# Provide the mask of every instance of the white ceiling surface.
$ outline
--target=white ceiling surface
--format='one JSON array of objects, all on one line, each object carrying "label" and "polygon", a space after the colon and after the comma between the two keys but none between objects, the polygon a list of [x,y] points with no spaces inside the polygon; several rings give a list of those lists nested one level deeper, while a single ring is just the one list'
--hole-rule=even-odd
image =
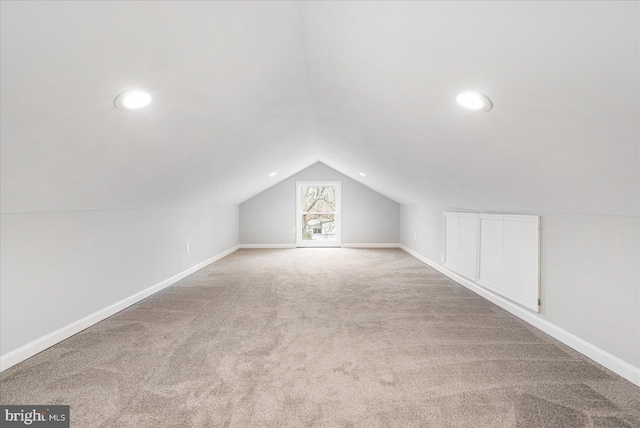
[{"label": "white ceiling surface", "polygon": [[[130,2],[3,2],[1,15],[2,153],[2,209],[7,212],[90,209],[141,208],[194,203],[239,203],[270,185],[268,175],[274,168],[290,175],[316,161],[315,148],[308,144],[311,126],[306,75],[298,8],[296,3]],[[113,100],[117,94],[135,87],[152,87],[159,93],[159,101],[143,111],[123,112],[113,109]]]},{"label": "white ceiling surface", "polygon": [[[401,203],[419,203],[436,197],[453,207],[516,212],[640,215],[640,14],[639,2],[369,2],[2,2],[1,20],[1,74],[2,212],[140,208],[178,205],[239,203],[319,160]],[[153,87],[161,98],[148,109],[126,113],[113,109],[112,101],[118,93],[134,87]],[[488,113],[463,112],[450,103],[449,91],[461,87],[479,90],[493,99],[494,109]]]}]

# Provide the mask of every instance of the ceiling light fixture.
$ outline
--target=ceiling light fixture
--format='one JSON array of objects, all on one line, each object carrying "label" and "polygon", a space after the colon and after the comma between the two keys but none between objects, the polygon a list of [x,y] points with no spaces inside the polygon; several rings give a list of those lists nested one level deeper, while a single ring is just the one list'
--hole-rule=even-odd
[{"label": "ceiling light fixture", "polygon": [[366,177],[366,174],[362,172],[359,172],[359,175],[363,176],[361,177]]},{"label": "ceiling light fixture", "polygon": [[149,88],[138,88],[140,89],[135,89],[124,92],[117,96],[114,101],[114,105],[118,110],[125,111],[137,110],[150,104],[153,100],[157,98],[157,93],[153,90]]},{"label": "ceiling light fixture", "polygon": [[271,172],[269,175],[269,177],[273,177],[278,173],[276,172]]},{"label": "ceiling light fixture", "polygon": [[457,89],[451,92],[451,99],[457,104],[467,109],[479,112],[487,112],[492,109],[493,105],[490,99],[485,95],[475,91],[467,89]]}]

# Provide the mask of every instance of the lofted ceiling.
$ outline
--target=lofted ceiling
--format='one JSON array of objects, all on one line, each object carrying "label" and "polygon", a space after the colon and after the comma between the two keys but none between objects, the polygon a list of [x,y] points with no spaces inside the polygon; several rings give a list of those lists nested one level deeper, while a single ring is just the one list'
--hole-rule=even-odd
[{"label": "lofted ceiling", "polygon": [[[2,212],[23,212],[141,208],[183,205],[237,204],[319,160],[400,203],[428,203],[434,199],[450,207],[517,212],[640,215],[640,8],[638,2],[455,2],[451,1],[399,2],[269,2],[100,2],[1,2],[1,184]],[[153,87],[160,98],[147,109],[125,113],[112,108],[115,95],[135,87]],[[460,87],[478,90],[490,96],[495,108],[487,114],[462,111],[450,102],[449,92]]]}]

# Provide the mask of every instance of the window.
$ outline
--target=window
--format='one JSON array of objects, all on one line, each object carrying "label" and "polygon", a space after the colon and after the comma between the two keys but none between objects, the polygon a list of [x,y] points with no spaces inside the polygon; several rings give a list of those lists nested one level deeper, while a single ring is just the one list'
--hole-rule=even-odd
[{"label": "window", "polygon": [[340,246],[340,182],[297,182],[297,246],[302,247]]}]

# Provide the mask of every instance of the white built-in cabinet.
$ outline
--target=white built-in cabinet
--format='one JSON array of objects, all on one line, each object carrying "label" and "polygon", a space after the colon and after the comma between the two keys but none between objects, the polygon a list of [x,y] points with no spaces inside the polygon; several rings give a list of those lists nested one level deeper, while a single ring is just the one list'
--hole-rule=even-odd
[{"label": "white built-in cabinet", "polygon": [[540,302],[540,217],[533,215],[489,214],[454,212],[445,212],[445,267],[483,287],[511,300],[529,309],[539,312]]},{"label": "white built-in cabinet", "polygon": [[478,258],[478,214],[470,213],[445,212],[445,234],[446,238],[445,257],[445,267],[470,279],[477,280]]}]

